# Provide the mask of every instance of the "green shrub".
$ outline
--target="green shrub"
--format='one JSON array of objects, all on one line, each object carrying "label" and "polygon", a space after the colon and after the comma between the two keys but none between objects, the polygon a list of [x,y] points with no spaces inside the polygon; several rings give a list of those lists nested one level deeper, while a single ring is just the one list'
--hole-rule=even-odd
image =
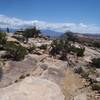
[{"label": "green shrub", "polygon": [[100,68],[100,58],[96,58],[92,59],[92,66],[98,68]]},{"label": "green shrub", "polygon": [[90,68],[89,70],[89,74],[91,75],[95,74],[93,75],[96,75],[96,68]]},{"label": "green shrub", "polygon": [[15,80],[15,83],[18,83],[18,80]]},{"label": "green shrub", "polygon": [[100,48],[100,42],[96,42],[96,41],[92,43],[92,46],[95,47]]},{"label": "green shrub", "polygon": [[38,30],[35,26],[34,28],[29,28],[24,30],[22,35],[26,38],[26,41],[28,41],[28,38],[35,38],[40,36],[41,32],[42,31]]},{"label": "green shrub", "polygon": [[33,52],[36,48],[36,46],[34,45],[29,48],[28,49],[29,53],[33,53]]},{"label": "green shrub", "polygon": [[76,53],[78,57],[80,57],[84,56],[85,48],[80,48],[72,47],[71,50],[72,52]]},{"label": "green shrub", "polygon": [[97,41],[91,40],[86,42],[87,46],[98,48],[100,48],[100,41]]},{"label": "green shrub", "polygon": [[67,41],[72,41],[74,43],[78,41],[78,39],[77,35],[74,35],[76,34],[70,31],[68,31],[63,34],[63,38],[69,40]]},{"label": "green shrub", "polygon": [[26,74],[26,77],[29,77],[30,75],[31,74]]},{"label": "green shrub", "polygon": [[0,67],[0,80],[1,80],[3,72],[2,67]]},{"label": "green shrub", "polygon": [[27,53],[27,52],[26,48],[25,48],[20,45],[19,45],[16,52],[15,59],[16,60],[20,60],[24,59],[24,58]]},{"label": "green shrub", "polygon": [[[73,40],[72,37],[71,38],[68,34],[68,38],[69,36],[70,38],[71,39],[66,38],[64,39],[54,40],[52,44],[51,43],[51,48],[52,46],[50,53],[49,51],[50,55],[54,56],[59,55],[60,55],[60,59],[63,60],[67,60],[67,54],[71,52],[78,54],[76,55],[80,57],[84,56],[84,54],[85,48],[77,48],[71,45],[72,42],[69,42]],[[73,42],[74,44],[74,41]]]},{"label": "green shrub", "polygon": [[66,51],[63,51],[59,59],[65,61],[67,60],[67,56]]},{"label": "green shrub", "polygon": [[49,51],[50,55],[55,56],[55,55],[60,53],[60,52],[63,47],[63,43],[61,46],[61,42],[60,44],[58,40],[53,40],[52,44],[51,45],[52,48],[50,52]]},{"label": "green shrub", "polygon": [[12,58],[14,60],[18,61],[24,59],[24,58],[27,53],[26,47],[25,49],[22,45],[18,44],[20,43],[12,42],[7,42],[5,46],[5,50],[7,51],[7,56],[8,58]]},{"label": "green shrub", "polygon": [[66,54],[70,52],[70,43],[66,40],[61,39],[59,40],[54,40],[52,44],[51,45],[52,48],[50,52],[51,55],[62,54],[62,55],[61,59],[63,56],[63,54],[67,53]]},{"label": "green shrub", "polygon": [[47,44],[44,44],[39,47],[39,48],[45,50],[47,50]]},{"label": "green shrub", "polygon": [[83,68],[81,67],[77,68],[75,68],[74,71],[75,73],[82,74],[83,72]]},{"label": "green shrub", "polygon": [[3,46],[6,42],[6,33],[0,32],[0,49],[3,49]]},{"label": "green shrub", "polygon": [[92,89],[95,90],[99,90],[100,92],[100,83],[96,83],[92,85]]},{"label": "green shrub", "polygon": [[77,56],[81,57],[85,55],[84,54],[85,49],[83,48],[77,48]]},{"label": "green shrub", "polygon": [[25,77],[25,75],[22,75],[18,78],[20,79],[24,79]]},{"label": "green shrub", "polygon": [[0,32],[0,44],[4,44],[6,41],[6,33]]},{"label": "green shrub", "polygon": [[83,78],[88,79],[89,73],[87,72],[83,72],[81,75]]}]

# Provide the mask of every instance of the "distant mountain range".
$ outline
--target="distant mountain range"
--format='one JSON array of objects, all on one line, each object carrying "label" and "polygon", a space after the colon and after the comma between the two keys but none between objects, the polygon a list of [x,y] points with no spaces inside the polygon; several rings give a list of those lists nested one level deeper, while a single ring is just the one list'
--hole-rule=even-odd
[{"label": "distant mountain range", "polygon": [[[17,31],[17,29],[12,29],[14,28],[10,29],[9,28],[9,32],[13,33]],[[0,31],[7,32],[7,28],[0,28]]]},{"label": "distant mountain range", "polygon": [[85,37],[93,39],[100,39],[100,34],[83,34]]},{"label": "distant mountain range", "polygon": [[57,37],[63,34],[63,32],[59,32],[51,30],[41,30],[44,35],[53,37]]},{"label": "distant mountain range", "polygon": [[[64,34],[63,32],[59,32],[51,30],[41,30],[42,34],[46,36],[54,37],[58,37]],[[100,34],[94,34],[96,33],[92,34],[88,33],[89,34],[76,33],[75,33],[77,36],[82,37],[89,38],[100,39]],[[9,29],[10,32],[13,33],[17,31],[17,29]],[[2,31],[6,32],[8,30],[6,28],[2,28],[2,29],[0,29],[0,31],[3,30]]]},{"label": "distant mountain range", "polygon": [[[57,37],[63,34],[63,32],[59,32],[51,30],[41,30],[42,34],[48,36],[53,37]],[[17,29],[9,29],[10,32],[13,33],[17,31]],[[7,29],[6,28],[2,28],[1,31],[6,32],[7,32]]]}]

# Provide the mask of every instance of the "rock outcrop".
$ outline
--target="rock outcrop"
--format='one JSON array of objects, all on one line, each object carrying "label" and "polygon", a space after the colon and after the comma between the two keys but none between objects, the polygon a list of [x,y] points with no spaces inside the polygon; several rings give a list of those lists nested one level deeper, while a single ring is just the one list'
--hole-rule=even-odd
[{"label": "rock outcrop", "polygon": [[0,88],[3,87],[4,87],[8,86],[12,84],[17,80],[22,77],[24,77],[28,74],[32,73],[32,71],[33,71],[37,68],[36,63],[37,65],[37,60],[33,57],[28,57],[24,60],[19,62],[13,61],[7,61],[3,67],[3,72],[2,79],[0,83]]},{"label": "rock outcrop", "polygon": [[0,90],[0,100],[64,100],[64,96],[61,91],[59,87],[59,86],[52,82],[46,79],[32,77],[28,77],[26,78],[22,81],[18,83],[16,83],[8,87],[1,89]]}]

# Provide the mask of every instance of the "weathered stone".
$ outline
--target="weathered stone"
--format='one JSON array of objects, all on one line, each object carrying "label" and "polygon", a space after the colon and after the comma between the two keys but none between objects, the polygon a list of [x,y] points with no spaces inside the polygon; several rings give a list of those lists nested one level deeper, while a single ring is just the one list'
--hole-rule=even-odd
[{"label": "weathered stone", "polygon": [[27,77],[29,78],[24,79],[23,81],[12,85],[6,88],[0,90],[0,100],[64,100],[64,96],[61,91],[59,87],[54,83],[48,80],[39,78]]},{"label": "weathered stone", "polygon": [[36,63],[37,65],[37,60],[36,59],[31,57],[28,57],[24,60],[19,62],[13,61],[8,61],[6,62],[4,67],[3,68],[3,74],[2,79],[0,83],[0,87],[5,87],[15,82],[15,80],[18,80],[22,75],[26,76],[26,74],[32,73],[37,67]]},{"label": "weathered stone", "polygon": [[74,97],[74,100],[87,100],[87,98],[86,94],[82,93],[83,94],[80,94]]},{"label": "weathered stone", "polygon": [[41,68],[44,70],[45,70],[49,67],[48,66],[47,64],[41,64],[40,67]]},{"label": "weathered stone", "polygon": [[5,51],[0,51],[0,58],[6,55],[8,53]]}]

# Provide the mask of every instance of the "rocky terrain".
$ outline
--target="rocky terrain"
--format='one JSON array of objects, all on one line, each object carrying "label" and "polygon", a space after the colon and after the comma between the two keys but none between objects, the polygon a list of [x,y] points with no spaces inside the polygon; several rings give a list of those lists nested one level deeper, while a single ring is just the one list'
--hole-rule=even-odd
[{"label": "rocky terrain", "polygon": [[[100,52],[98,52],[98,51],[86,46],[85,49],[84,57],[75,58],[77,57],[74,55],[68,54],[69,61],[63,61],[56,58],[51,57],[48,53],[48,51],[38,50],[37,50],[33,53],[26,55],[24,60],[20,61],[15,61],[9,60],[3,61],[1,60],[0,62],[3,70],[3,74],[0,83],[0,100],[46,100],[100,100],[100,93],[99,95],[98,91],[93,91],[90,85],[89,81],[88,81],[83,77],[79,74],[75,72],[77,69],[81,67],[85,72],[89,71],[89,67],[88,69],[86,65],[90,63],[92,58],[99,57],[100,57]],[[37,46],[44,45],[42,44],[47,44],[49,48],[50,44],[51,46],[52,40],[38,39],[32,39],[32,37],[29,41],[29,42],[27,45],[22,43],[22,45],[27,47],[33,44],[33,43]],[[96,73],[98,73],[98,78],[95,74],[95,80],[96,79],[100,80],[100,68],[96,69]],[[9,41],[16,41],[16,40],[12,38],[12,40],[10,39]],[[93,79],[94,75],[90,75],[91,79],[92,77]],[[0,55],[2,55],[2,53],[0,50]]]}]

